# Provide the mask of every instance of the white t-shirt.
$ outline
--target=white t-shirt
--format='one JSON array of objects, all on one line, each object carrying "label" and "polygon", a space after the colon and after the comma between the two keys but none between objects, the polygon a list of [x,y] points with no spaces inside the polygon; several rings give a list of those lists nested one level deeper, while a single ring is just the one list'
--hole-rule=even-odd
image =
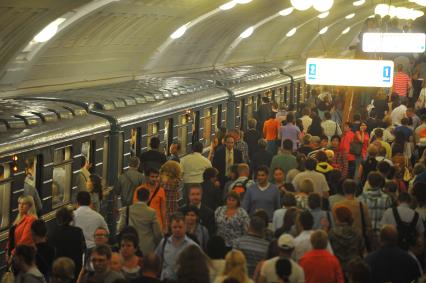
[{"label": "white t-shirt", "polygon": [[401,105],[397,107],[394,109],[393,110],[391,114],[392,124],[395,125],[401,125],[401,118],[402,120],[405,116],[406,118],[406,112],[407,108],[405,105],[401,104]]}]

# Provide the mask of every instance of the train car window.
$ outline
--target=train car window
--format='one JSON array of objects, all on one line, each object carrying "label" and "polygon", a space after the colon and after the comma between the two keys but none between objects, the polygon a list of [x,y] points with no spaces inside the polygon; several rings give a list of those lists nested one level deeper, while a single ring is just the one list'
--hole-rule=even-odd
[{"label": "train car window", "polygon": [[220,120],[225,122],[225,124],[224,126],[226,127],[227,115],[227,105],[223,105],[222,114],[222,120]]},{"label": "train car window", "polygon": [[246,100],[244,99],[243,98],[240,102],[240,130],[245,130],[246,128],[246,116],[245,109]]},{"label": "train car window", "polygon": [[179,116],[178,135],[178,140],[180,141],[181,145],[181,155],[186,154],[187,150],[187,137],[188,133],[187,124],[187,115],[185,114]]},{"label": "train car window", "polygon": [[212,126],[212,108],[208,108],[204,110],[204,129],[203,134],[204,142],[204,146],[209,146],[211,142]]},{"label": "train car window", "polygon": [[85,141],[87,142],[83,142],[81,148],[81,153],[83,157],[87,160],[90,160],[91,154],[91,145],[90,141]]},{"label": "train car window", "polygon": [[288,93],[289,89],[288,91],[288,86],[285,86],[284,89],[284,103],[288,105]]},{"label": "train car window", "polygon": [[[122,171],[123,171],[124,163],[123,161],[126,154],[124,151],[124,133],[122,133],[118,135],[118,145],[117,172],[117,176],[121,175]],[[106,152],[104,147],[104,161],[106,157],[107,159],[109,150],[107,151]],[[104,175],[104,179],[106,179],[106,175]],[[108,146],[110,144],[107,144],[107,148]],[[136,133],[138,132],[136,131],[135,131]]]},{"label": "train car window", "polygon": [[195,111],[193,112],[192,113],[193,122],[192,125],[192,143],[194,143],[200,139],[199,133],[200,125],[200,113],[199,111]]},{"label": "train car window", "polygon": [[71,187],[72,166],[71,153],[71,147],[67,147],[54,150],[53,174],[52,177],[52,207],[54,208],[65,204],[70,201]]},{"label": "train car window", "polygon": [[152,137],[154,137],[158,136],[159,127],[159,123],[157,122],[153,122],[155,123],[148,123],[147,138],[147,145],[149,148],[150,141]]},{"label": "train car window", "polygon": [[7,163],[2,163],[4,164],[0,164],[0,230],[4,230],[3,229],[8,227],[9,223],[9,216],[11,193],[11,180],[8,180],[10,176],[10,165]]}]

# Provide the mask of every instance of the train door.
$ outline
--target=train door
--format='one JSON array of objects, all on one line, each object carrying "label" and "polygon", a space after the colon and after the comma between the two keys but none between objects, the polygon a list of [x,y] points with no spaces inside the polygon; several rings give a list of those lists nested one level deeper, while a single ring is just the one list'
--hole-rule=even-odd
[{"label": "train door", "polygon": [[212,108],[205,108],[204,111],[204,115],[203,124],[204,122],[203,129],[203,138],[204,144],[203,142],[204,147],[206,147],[210,146],[211,142],[212,130],[212,112],[213,112]]},{"label": "train door", "polygon": [[188,119],[187,114],[184,114],[179,116],[178,133],[178,139],[180,142],[182,146],[181,147],[181,153],[182,155],[186,154],[187,150],[187,140],[188,132],[187,125]]},{"label": "train door", "polygon": [[84,166],[85,161],[89,162],[90,165],[89,172],[94,173],[95,173],[96,157],[96,150],[95,141],[91,140],[93,141],[86,141],[82,143],[81,148],[81,156],[82,160],[80,168]]},{"label": "train door", "polygon": [[6,162],[1,164],[0,165],[0,231],[8,227],[10,222],[10,211],[11,191],[11,185],[12,181],[11,176],[11,163]]},{"label": "train door", "polygon": [[159,122],[151,122],[153,123],[148,123],[147,128],[146,148],[150,148],[150,142],[153,137],[158,137],[159,131]]},{"label": "train door", "polygon": [[222,106],[220,103],[217,107],[217,114],[216,127],[217,129],[221,127],[222,123]]},{"label": "train door", "polygon": [[193,114],[192,133],[192,144],[193,144],[197,141],[199,141],[199,137],[200,121],[200,111],[195,111],[191,114]]},{"label": "train door", "polygon": [[166,155],[168,155],[170,154],[169,149],[170,151],[170,146],[173,142],[173,120],[171,117],[170,119],[166,119],[164,123],[164,133],[165,149],[164,151]]},{"label": "train door", "polygon": [[243,97],[240,102],[240,130],[241,130],[245,131],[247,127],[246,124],[246,119],[245,114],[246,116],[245,105],[246,101]]}]

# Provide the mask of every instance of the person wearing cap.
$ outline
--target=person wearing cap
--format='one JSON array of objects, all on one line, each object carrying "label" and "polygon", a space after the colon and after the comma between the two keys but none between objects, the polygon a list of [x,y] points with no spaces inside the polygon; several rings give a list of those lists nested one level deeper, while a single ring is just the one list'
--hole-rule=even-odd
[{"label": "person wearing cap", "polygon": [[295,248],[294,239],[290,234],[284,234],[279,237],[278,241],[278,245],[279,255],[275,257],[264,262],[261,271],[258,283],[266,283],[279,282],[279,278],[275,270],[276,262],[280,259],[284,258],[289,260],[291,264],[291,272],[288,278],[289,283],[305,283],[305,275],[303,270],[300,265],[291,258],[291,256]]}]

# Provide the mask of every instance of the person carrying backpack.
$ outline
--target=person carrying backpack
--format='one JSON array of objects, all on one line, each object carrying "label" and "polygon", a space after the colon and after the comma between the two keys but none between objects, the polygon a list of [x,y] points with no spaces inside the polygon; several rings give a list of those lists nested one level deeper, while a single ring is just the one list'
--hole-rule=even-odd
[{"label": "person carrying backpack", "polygon": [[381,222],[381,226],[388,225],[393,225],[397,227],[398,233],[398,244],[401,249],[407,250],[411,247],[415,245],[418,237],[423,237],[425,229],[424,225],[421,218],[417,212],[410,208],[411,202],[412,200],[410,195],[405,192],[400,192],[398,199],[398,206],[396,207],[387,209],[384,213]]},{"label": "person carrying backpack", "polygon": [[250,186],[254,184],[254,181],[249,179],[250,170],[248,165],[244,163],[238,164],[237,170],[238,176],[238,178],[231,184],[230,185],[227,193],[228,193],[232,191],[236,192],[240,197],[241,201],[242,200],[246,191]]}]

